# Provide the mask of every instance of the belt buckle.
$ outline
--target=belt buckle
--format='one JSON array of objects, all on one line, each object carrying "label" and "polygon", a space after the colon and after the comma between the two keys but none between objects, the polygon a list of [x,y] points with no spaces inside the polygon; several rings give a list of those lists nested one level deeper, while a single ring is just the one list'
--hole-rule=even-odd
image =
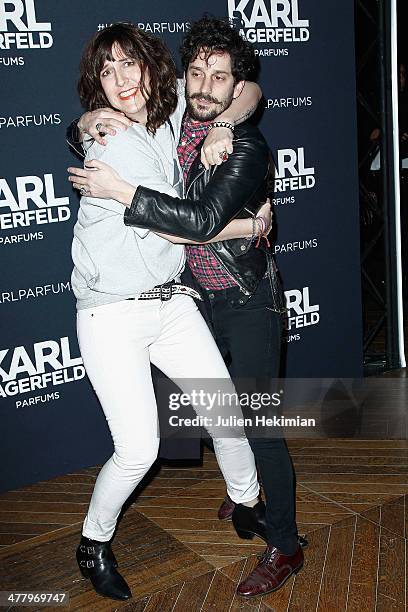
[{"label": "belt buckle", "polygon": [[172,295],[172,284],[170,283],[165,283],[167,284],[160,285],[160,300],[163,301],[168,301],[171,299]]}]

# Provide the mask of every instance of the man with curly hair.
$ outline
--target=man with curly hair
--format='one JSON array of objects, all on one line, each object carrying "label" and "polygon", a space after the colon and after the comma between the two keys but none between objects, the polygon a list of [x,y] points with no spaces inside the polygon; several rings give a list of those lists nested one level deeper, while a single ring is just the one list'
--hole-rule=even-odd
[{"label": "man with curly hair", "polygon": [[[266,235],[268,231],[253,204],[266,198],[271,169],[269,149],[258,129],[246,121],[238,125],[224,119],[232,100],[238,98],[256,67],[254,50],[227,21],[205,17],[193,24],[183,41],[181,55],[186,77],[186,108],[178,150],[179,159],[185,182],[184,198],[177,198],[146,187],[130,185],[108,166],[100,162],[91,163],[98,171],[73,172],[72,180],[80,183],[95,197],[114,198],[126,206],[124,219],[126,225],[162,232],[197,242],[208,242],[234,218],[253,214],[254,234]],[[219,348],[229,366],[229,371],[239,391],[248,390],[248,379],[256,379],[255,390],[270,388],[270,380],[278,376],[279,369],[283,302],[276,269],[267,241],[258,248],[254,240],[235,239],[211,244],[192,244],[186,247],[189,267],[204,296],[209,321]],[[238,585],[237,594],[248,597],[265,594],[280,588],[290,576],[300,570],[303,564],[303,553],[299,542],[295,520],[294,473],[286,444],[279,431],[274,438],[250,430],[247,434],[262,479],[267,505],[259,500],[251,507],[232,503],[228,498],[218,515],[225,519],[230,514],[240,536],[248,539],[257,534],[267,542],[267,548],[256,568]],[[200,148],[204,139],[215,126],[225,129],[226,145],[214,167],[210,168],[200,158]],[[215,119],[223,112],[223,126]]]}]

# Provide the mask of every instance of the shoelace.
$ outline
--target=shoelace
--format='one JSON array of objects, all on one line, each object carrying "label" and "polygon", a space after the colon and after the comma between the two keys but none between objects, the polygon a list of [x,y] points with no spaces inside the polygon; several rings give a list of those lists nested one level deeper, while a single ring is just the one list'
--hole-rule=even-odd
[{"label": "shoelace", "polygon": [[266,549],[262,554],[258,554],[256,558],[260,559],[259,565],[263,565],[269,563],[275,555],[278,549],[274,547],[270,550]]}]

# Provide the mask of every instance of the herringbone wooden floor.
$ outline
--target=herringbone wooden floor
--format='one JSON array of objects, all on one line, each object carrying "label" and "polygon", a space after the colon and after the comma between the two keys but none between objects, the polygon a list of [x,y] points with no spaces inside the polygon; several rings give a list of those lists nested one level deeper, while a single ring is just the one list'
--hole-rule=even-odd
[{"label": "herringbone wooden floor", "polygon": [[297,440],[289,444],[297,475],[297,516],[299,531],[307,534],[310,543],[305,552],[305,568],[278,592],[253,600],[243,600],[235,595],[236,584],[252,569],[264,547],[262,541],[245,542],[237,537],[230,523],[217,521],[216,510],[224,495],[224,485],[214,457],[210,452],[205,452],[202,467],[163,467],[127,511],[119,527],[114,546],[121,570],[133,591],[133,601],[122,604],[98,597],[78,572],[74,558],[74,553],[98,468],[92,468],[0,495],[0,590],[64,590],[70,593],[69,610],[92,611],[189,612],[202,610],[220,612],[238,610],[289,612],[377,612],[405,611],[407,598],[408,466],[408,445],[407,441]]}]

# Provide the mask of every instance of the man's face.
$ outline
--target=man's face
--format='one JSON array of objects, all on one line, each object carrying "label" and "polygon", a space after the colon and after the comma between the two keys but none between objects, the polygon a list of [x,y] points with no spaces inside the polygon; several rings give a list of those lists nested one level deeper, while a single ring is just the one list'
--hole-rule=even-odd
[{"label": "man's face", "polygon": [[207,57],[204,50],[200,50],[198,56],[190,62],[186,74],[186,93],[187,111],[192,119],[198,121],[211,121],[230,106],[233,99],[239,96],[244,85],[244,80],[234,84],[234,79],[231,72],[231,62],[230,55],[226,52],[220,52],[214,53]]}]

